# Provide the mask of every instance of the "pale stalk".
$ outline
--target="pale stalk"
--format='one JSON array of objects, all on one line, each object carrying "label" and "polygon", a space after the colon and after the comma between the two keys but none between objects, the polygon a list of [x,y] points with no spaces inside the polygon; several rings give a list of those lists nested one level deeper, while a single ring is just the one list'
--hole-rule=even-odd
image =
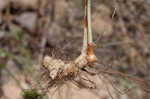
[{"label": "pale stalk", "polygon": [[85,3],[84,8],[84,33],[83,42],[83,46],[82,53],[86,51],[88,47],[88,28],[87,15],[87,9],[88,11],[87,6],[87,0],[83,0],[85,1],[84,5]]},{"label": "pale stalk", "polygon": [[97,59],[94,52],[94,46],[95,46],[93,42],[93,38],[92,34],[93,36],[92,32],[91,19],[91,0],[88,0],[87,3],[87,16],[88,30],[88,45],[87,54],[88,54],[87,58],[89,63],[94,62],[97,60]]},{"label": "pale stalk", "polygon": [[87,15],[88,25],[88,43],[93,43],[92,31],[91,26],[91,0],[88,0],[87,5],[87,11],[88,17]]}]

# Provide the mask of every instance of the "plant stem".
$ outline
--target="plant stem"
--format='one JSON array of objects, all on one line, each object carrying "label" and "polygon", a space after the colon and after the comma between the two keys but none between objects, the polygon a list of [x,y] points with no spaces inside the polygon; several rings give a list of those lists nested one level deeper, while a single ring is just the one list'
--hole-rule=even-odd
[{"label": "plant stem", "polygon": [[87,0],[84,0],[84,34],[83,43],[83,47],[82,51],[85,52],[87,50],[88,44],[88,28],[87,15],[87,9],[88,11],[87,6]]},{"label": "plant stem", "polygon": [[87,11],[88,17],[87,15],[88,27],[88,43],[93,43],[92,33],[91,24],[91,0],[88,0],[87,5]]},{"label": "plant stem", "polygon": [[91,19],[91,0],[86,0],[87,2],[86,1],[87,9],[87,16],[88,30],[88,39],[87,37],[88,41],[88,45],[87,54],[88,54],[87,58],[89,63],[94,62],[96,62],[97,59],[94,52],[94,46],[95,46],[93,42],[93,38],[92,34],[93,36],[92,32]]},{"label": "plant stem", "polygon": [[84,33],[83,46],[83,53],[86,49],[87,51],[88,45],[88,44],[92,44],[93,43],[93,39],[91,25],[91,0],[84,0]]}]

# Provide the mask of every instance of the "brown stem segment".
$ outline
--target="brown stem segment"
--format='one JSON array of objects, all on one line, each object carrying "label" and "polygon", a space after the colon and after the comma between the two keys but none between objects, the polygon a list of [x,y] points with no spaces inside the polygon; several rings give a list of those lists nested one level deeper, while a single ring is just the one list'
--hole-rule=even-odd
[{"label": "brown stem segment", "polygon": [[95,44],[94,43],[90,43],[88,44],[87,55],[88,53],[87,57],[88,63],[96,62],[97,60],[96,56],[95,55],[94,50]]}]

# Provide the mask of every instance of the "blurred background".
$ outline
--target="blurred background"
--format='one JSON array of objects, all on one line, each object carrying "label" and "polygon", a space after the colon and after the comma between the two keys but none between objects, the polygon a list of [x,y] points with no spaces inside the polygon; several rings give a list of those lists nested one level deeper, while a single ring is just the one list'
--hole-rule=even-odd
[{"label": "blurred background", "polygon": [[[84,8],[83,5],[85,0],[0,0],[0,99],[37,99],[36,97],[42,95],[32,92],[27,92],[23,89],[32,89],[36,84],[40,86],[40,78],[37,77],[38,73],[38,70],[41,65],[43,56],[49,52],[57,56],[57,51],[60,51],[71,60],[75,59],[80,53],[81,48],[82,48]],[[133,75],[150,81],[150,12],[150,0],[92,0],[92,28],[94,35],[94,40],[97,46],[95,49],[96,54],[100,62],[104,63],[106,66],[110,64],[112,68],[121,72]],[[113,95],[117,94],[115,99],[150,99],[150,95],[139,88],[133,88],[131,92],[123,95],[118,95],[117,90],[111,91]],[[88,99],[95,97],[95,99],[112,99],[110,95],[107,98],[105,95],[106,91],[99,92],[100,96],[95,95],[87,90],[80,90],[82,94],[77,91],[73,91],[72,98],[68,98],[69,99],[76,99],[77,97],[81,98],[82,97]],[[121,83],[125,86],[129,87],[134,86],[125,79],[117,77]],[[102,83],[101,86],[105,86]],[[61,98],[64,99],[68,99],[66,98]]]}]

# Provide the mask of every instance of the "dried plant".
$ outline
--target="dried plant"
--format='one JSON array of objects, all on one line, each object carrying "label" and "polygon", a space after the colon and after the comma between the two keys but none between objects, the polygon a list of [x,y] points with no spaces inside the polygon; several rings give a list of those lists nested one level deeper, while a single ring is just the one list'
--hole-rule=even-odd
[{"label": "dried plant", "polygon": [[[47,72],[51,80],[50,81],[49,86],[55,85],[59,83],[58,80],[62,80],[64,77],[64,79],[68,77],[68,78],[71,77],[70,79],[72,79],[72,77],[75,77],[71,75],[75,74],[79,74],[77,73],[80,72],[81,69],[84,69],[85,73],[87,73],[90,75],[98,75],[98,77],[102,73],[110,75],[115,75],[127,78],[132,81],[136,82],[136,84],[142,87],[145,91],[150,92],[149,87],[148,81],[145,80],[141,78],[135,77],[131,75],[125,74],[107,67],[100,67],[93,66],[92,69],[89,65],[88,67],[89,64],[97,62],[97,58],[94,52],[94,49],[95,45],[93,42],[93,35],[91,27],[91,0],[84,0],[84,25],[83,46],[81,52],[81,53],[75,60],[71,61],[66,61],[59,59],[54,58],[49,56],[45,56],[43,61],[43,65]],[[95,88],[95,85],[96,87],[95,82],[94,82],[86,78],[80,77],[81,76],[80,74],[78,75],[81,80],[75,80],[79,78],[77,77],[74,79],[72,80],[76,82],[74,83],[85,88],[89,88],[88,85],[94,86],[94,87],[91,88]],[[83,82],[88,81],[87,82],[88,84],[87,86],[83,83],[82,84],[82,80],[84,80]],[[111,93],[107,87],[107,84],[106,86],[106,90],[107,88],[108,92],[112,98]],[[115,7],[114,13],[113,11],[112,18],[113,18],[115,14],[116,9]],[[108,80],[103,80],[104,84]],[[112,86],[114,86],[110,80],[109,81]],[[118,89],[116,88],[114,87],[114,89]],[[128,87],[127,90],[128,91],[129,91]],[[147,85],[148,87],[144,86]],[[107,79],[106,76],[105,79]],[[120,92],[122,91],[117,91]]]},{"label": "dried plant", "polygon": [[94,53],[94,49],[93,51],[95,44],[93,43],[91,24],[91,0],[83,0],[85,1],[84,22],[84,32],[83,43],[83,47],[81,51],[81,55],[74,60],[75,61],[66,62],[62,60],[58,59],[55,59],[51,57],[47,56],[45,56],[43,63],[43,64],[50,72],[50,76],[53,80],[57,78],[57,77],[62,78],[60,77],[68,76],[70,74],[78,72],[78,70],[82,68],[88,64],[95,62],[96,62],[97,59]]}]

